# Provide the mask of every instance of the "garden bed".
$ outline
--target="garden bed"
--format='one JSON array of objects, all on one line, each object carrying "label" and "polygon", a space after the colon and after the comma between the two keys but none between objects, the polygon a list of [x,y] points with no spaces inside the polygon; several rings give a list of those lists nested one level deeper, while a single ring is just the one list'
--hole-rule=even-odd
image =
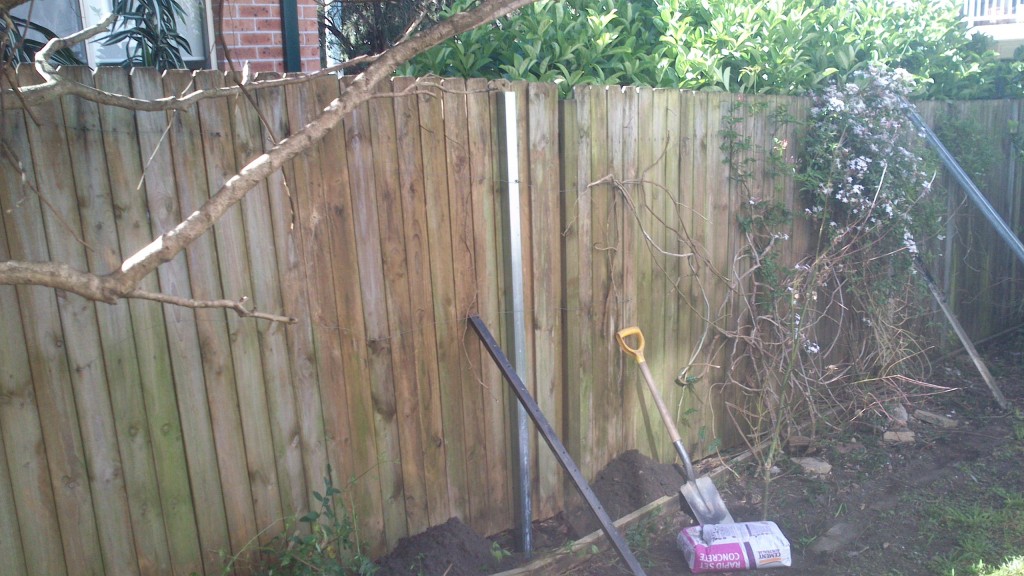
[{"label": "garden bed", "polygon": [[[908,405],[913,443],[885,443],[880,427],[869,423],[816,439],[809,454],[833,466],[827,475],[811,475],[789,460],[782,461],[769,485],[767,506],[764,485],[751,459],[719,460],[714,480],[737,521],[760,520],[765,509],[791,541],[794,566],[778,573],[799,576],[885,574],[920,575],[991,574],[977,563],[998,567],[1010,556],[1024,553],[1024,417],[996,410],[989,392],[966,356],[959,356],[936,366],[932,381],[958,390],[916,399]],[[600,530],[580,537],[573,527],[586,529],[586,522],[561,516],[536,524],[538,546],[550,548],[529,563],[515,567],[515,556],[496,561],[496,551],[511,549],[510,535],[500,535],[492,541],[475,534],[456,520],[434,530],[450,531],[455,537],[439,538],[429,532],[409,539],[384,560],[382,573],[399,576],[473,576],[500,572],[505,576],[568,574],[580,576],[629,575]],[[617,523],[649,576],[689,574],[674,536],[693,521],[680,511],[675,493],[681,480],[672,468],[628,451],[610,464],[592,484],[600,500]],[[1024,406],[1024,330],[981,348],[1006,397],[1016,406]],[[952,417],[958,425],[948,429],[912,417],[917,409]],[[474,541],[470,555],[464,540]]]}]

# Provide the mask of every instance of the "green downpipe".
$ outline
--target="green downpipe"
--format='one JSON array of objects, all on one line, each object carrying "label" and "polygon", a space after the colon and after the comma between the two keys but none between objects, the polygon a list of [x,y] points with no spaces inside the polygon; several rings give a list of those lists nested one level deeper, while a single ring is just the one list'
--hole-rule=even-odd
[{"label": "green downpipe", "polygon": [[297,0],[281,0],[280,5],[281,16],[282,38],[285,72],[301,72],[300,41]]}]

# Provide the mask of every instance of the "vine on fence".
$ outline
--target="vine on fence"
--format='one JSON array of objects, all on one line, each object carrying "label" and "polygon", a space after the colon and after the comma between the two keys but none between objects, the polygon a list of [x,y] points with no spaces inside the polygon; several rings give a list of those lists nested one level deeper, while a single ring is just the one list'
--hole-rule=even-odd
[{"label": "vine on fence", "polygon": [[[724,378],[712,386],[723,390],[729,417],[745,436],[764,479],[763,505],[767,511],[771,478],[786,438],[798,433],[814,435],[820,426],[841,427],[852,419],[880,416],[909,395],[936,391],[923,381],[928,369],[922,333],[930,314],[928,294],[915,275],[914,262],[925,258],[921,248],[934,245],[944,228],[945,198],[933,184],[937,163],[919,152],[926,149],[906,119],[904,99],[911,90],[910,77],[901,71],[873,66],[847,83],[833,84],[811,96],[811,110],[800,141],[805,143],[798,160],[786,136],[796,121],[787,107],[740,100],[723,119],[720,135],[742,238],[727,270],[715,270],[702,249],[671,214],[651,214],[689,249],[678,255],[659,247],[638,216],[653,209],[632,199],[624,183],[609,175],[595,183],[613,183],[632,211],[651,253],[686,258],[696,279],[696,267],[707,266],[711,277],[725,282],[728,295],[712,307],[707,285],[696,286],[704,301],[692,304],[705,323],[706,332],[676,383],[685,386],[705,374],[690,374],[700,355],[709,359],[723,358]],[[769,131],[765,143],[757,142],[743,130],[747,119],[764,117]],[[798,217],[809,244],[798,256],[788,231]],[[794,215],[786,194],[798,183],[804,206]]]},{"label": "vine on fence", "polygon": [[[812,436],[816,427],[885,411],[890,402],[914,392],[908,384],[919,384],[927,367],[915,325],[926,313],[921,285],[914,276],[913,260],[920,257],[920,246],[941,232],[944,201],[933,185],[932,163],[917,152],[901,100],[910,92],[910,77],[899,71],[873,67],[847,84],[834,84],[811,96],[812,107],[803,140],[806,144],[797,176],[807,205],[801,216],[814,227],[810,254],[787,266],[781,253],[791,215],[778,197],[785,180],[797,168],[786,159],[787,141],[776,135],[794,120],[782,108],[769,113],[769,123],[775,130],[769,150],[754,144],[737,129],[746,116],[766,112],[744,102],[732,109],[721,134],[731,177],[743,200],[738,222],[746,244],[734,258],[729,306],[738,313],[725,339],[729,348],[726,386],[742,391],[742,400],[726,404],[736,425],[749,431],[749,442],[764,479],[763,505],[767,506],[771,476],[785,440],[809,420]],[[756,197],[750,184],[756,179],[772,183],[772,198]],[[840,420],[825,419],[824,414],[835,414]]]}]

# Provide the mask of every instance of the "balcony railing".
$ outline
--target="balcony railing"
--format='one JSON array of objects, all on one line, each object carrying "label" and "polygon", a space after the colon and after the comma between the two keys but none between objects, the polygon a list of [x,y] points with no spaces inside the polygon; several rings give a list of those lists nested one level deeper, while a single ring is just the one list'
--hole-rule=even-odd
[{"label": "balcony railing", "polygon": [[969,28],[985,26],[995,26],[1011,24],[1024,24],[1024,0],[964,0],[963,7],[964,18]]},{"label": "balcony railing", "polygon": [[1024,44],[1024,0],[963,0],[963,19],[967,26],[969,35],[982,34],[991,38],[994,42],[992,48],[1003,58],[1012,58],[1016,56]]}]

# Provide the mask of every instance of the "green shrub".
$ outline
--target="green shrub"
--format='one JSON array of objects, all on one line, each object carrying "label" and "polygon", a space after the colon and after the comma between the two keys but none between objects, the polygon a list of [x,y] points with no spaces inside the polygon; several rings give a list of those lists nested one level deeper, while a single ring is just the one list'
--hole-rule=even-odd
[{"label": "green shrub", "polygon": [[[831,77],[844,81],[873,64],[905,69],[917,78],[920,93],[929,97],[986,98],[1021,94],[1021,63],[1000,62],[984,37],[969,39],[959,17],[959,3],[949,0],[934,2],[891,2],[887,0],[837,0],[823,3],[806,0],[762,0],[754,3],[729,0],[568,0],[561,2],[541,0],[491,25],[465,33],[416,58],[399,72],[411,75],[430,74],[559,82],[566,94],[574,84],[621,84],[754,93],[798,94],[824,85]],[[475,0],[456,0],[446,14],[467,9]]]},{"label": "green shrub", "polygon": [[[334,486],[329,466],[324,480],[325,488],[323,493],[313,492],[319,508],[306,514],[297,520],[287,521],[283,533],[276,537],[267,546],[262,547],[253,573],[263,576],[371,576],[379,569],[361,550],[353,517],[338,498],[343,492]],[[225,569],[225,574],[235,573],[236,561],[232,560]]]}]

